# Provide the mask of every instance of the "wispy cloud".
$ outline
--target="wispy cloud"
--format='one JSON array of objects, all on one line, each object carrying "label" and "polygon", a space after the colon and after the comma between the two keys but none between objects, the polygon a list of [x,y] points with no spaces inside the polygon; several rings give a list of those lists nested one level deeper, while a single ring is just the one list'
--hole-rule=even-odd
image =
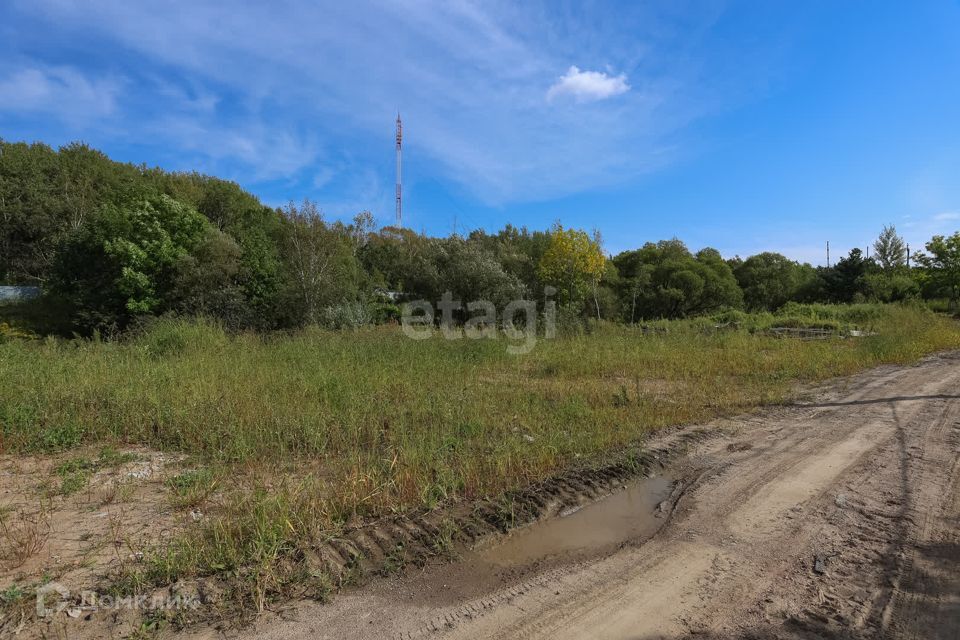
[{"label": "wispy cloud", "polygon": [[551,101],[559,97],[568,96],[579,102],[602,100],[626,93],[630,88],[625,74],[610,76],[603,72],[593,71],[582,71],[576,66],[571,66],[566,73],[562,76],[547,91],[547,100]]},{"label": "wispy cloud", "polygon": [[[161,12],[143,4],[117,0],[80,3],[63,0],[14,0],[19,13],[45,25],[52,40],[70,41],[75,49],[87,42],[98,54],[92,64],[120,70],[135,84],[121,96],[113,87],[59,81],[93,101],[86,111],[107,115],[112,133],[132,143],[172,146],[222,162],[234,161],[249,180],[274,179],[302,171],[303,192],[344,190],[347,171],[327,172],[323,163],[375,170],[383,182],[390,182],[391,126],[397,108],[403,110],[410,181],[424,175],[455,181],[482,202],[493,205],[554,198],[625,181],[670,162],[680,148],[671,136],[688,124],[722,106],[721,91],[704,79],[725,76],[692,60],[688,50],[698,45],[672,25],[677,15],[638,5],[588,34],[579,29],[576,11],[557,10],[551,2],[516,5],[471,2],[339,3],[322,5],[296,0],[267,5],[251,2],[227,11],[211,0],[171,0]],[[716,17],[716,12],[700,11],[683,17],[685,30],[704,31]],[[566,67],[574,50],[580,62],[557,80],[557,70]],[[558,108],[565,98],[578,105],[577,109]]]},{"label": "wispy cloud", "polygon": [[111,115],[116,110],[118,93],[121,89],[121,82],[114,78],[92,78],[74,68],[63,66],[38,66],[8,70],[5,76],[0,76],[0,111],[23,112],[53,114],[71,122],[85,121]]},{"label": "wispy cloud", "polygon": [[933,216],[933,219],[938,222],[951,221],[956,220],[960,220],[960,212],[943,212]]},{"label": "wispy cloud", "polygon": [[186,116],[160,118],[148,124],[148,130],[154,135],[161,135],[181,149],[206,156],[215,160],[231,159],[238,160],[251,167],[251,177],[256,180],[292,179],[305,168],[313,164],[320,154],[320,147],[311,137],[281,126],[267,127],[257,121],[221,126],[213,119],[205,122]]}]

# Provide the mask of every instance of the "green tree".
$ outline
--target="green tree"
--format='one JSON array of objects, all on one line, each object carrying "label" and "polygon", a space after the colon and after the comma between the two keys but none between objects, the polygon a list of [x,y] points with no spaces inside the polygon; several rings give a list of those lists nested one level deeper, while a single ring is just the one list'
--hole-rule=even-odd
[{"label": "green tree", "polygon": [[640,318],[673,318],[713,312],[725,308],[740,308],[743,304],[743,296],[730,267],[715,249],[703,249],[694,257],[681,241],[677,239],[645,244],[641,249],[621,253],[613,259],[620,276],[621,305],[625,318],[632,322]]},{"label": "green tree", "polygon": [[438,274],[437,287],[429,296],[431,300],[439,300],[441,295],[448,291],[452,293],[454,299],[465,303],[473,301],[486,300],[494,303],[498,308],[502,308],[512,300],[524,297],[526,293],[525,287],[516,276],[506,272],[494,253],[476,243],[454,236],[436,241],[437,251],[434,258]]},{"label": "green tree", "polygon": [[884,227],[878,238],[873,245],[875,254],[874,258],[879,266],[888,274],[906,265],[906,255],[907,251],[905,242],[897,233],[894,225],[884,226]]},{"label": "green tree", "polygon": [[821,293],[822,301],[838,303],[851,303],[868,296],[866,275],[876,272],[877,266],[873,260],[866,258],[860,248],[853,248],[848,255],[840,259],[834,267],[819,269],[818,274],[822,282]]},{"label": "green tree", "polygon": [[350,229],[341,225],[328,225],[314,202],[305,199],[300,206],[290,203],[283,209],[284,231],[284,257],[286,266],[289,321],[297,323],[318,323],[321,309],[331,304],[355,301],[359,295],[359,285],[361,281],[361,271]]},{"label": "green tree", "polygon": [[251,316],[255,311],[250,307],[243,284],[242,271],[242,251],[232,237],[208,225],[201,241],[192,253],[181,256],[176,267],[177,274],[173,293],[173,309],[184,315],[213,317],[221,320],[226,327],[236,329],[258,325],[257,319]]},{"label": "green tree", "polygon": [[254,196],[246,192],[235,183],[194,173],[184,174],[173,174],[159,170],[149,170],[145,175],[147,182],[164,193],[193,206],[208,219],[213,227],[230,236],[240,250],[239,267],[235,279],[249,308],[244,313],[252,325],[261,328],[272,328],[278,325],[278,313],[282,313],[283,306],[280,301],[284,271],[282,254],[283,238],[282,213],[265,206]]},{"label": "green tree", "polygon": [[373,287],[377,289],[400,293],[409,298],[432,298],[438,289],[440,277],[436,262],[437,247],[433,240],[409,229],[393,227],[385,227],[378,232],[369,234],[366,242],[358,251],[359,258]]},{"label": "green tree", "polygon": [[55,217],[56,205],[55,179],[58,173],[58,157],[49,146],[39,144],[9,143],[0,141],[0,282],[32,284],[43,283],[47,276],[61,226]]},{"label": "green tree", "polygon": [[593,295],[596,312],[599,319],[600,309],[596,294],[599,283],[604,273],[606,258],[602,250],[599,236],[590,237],[585,231],[573,229],[565,229],[558,222],[551,230],[549,243],[538,264],[538,276],[543,283],[557,288],[558,303],[563,304],[578,305],[583,303],[589,294]]},{"label": "green tree", "polygon": [[67,236],[80,229],[103,204],[123,202],[136,194],[145,194],[139,169],[131,165],[113,162],[102,153],[82,144],[76,143],[65,146],[56,151],[43,144],[8,143],[0,141],[0,279],[44,285],[54,264],[57,249]]},{"label": "green tree", "polygon": [[538,267],[541,259],[550,244],[551,236],[550,231],[530,231],[525,227],[519,228],[509,224],[495,234],[488,234],[482,230],[470,232],[468,241],[479,244],[496,256],[505,271],[521,281],[529,294],[539,293],[543,292],[543,283],[539,280]]},{"label": "green tree", "polygon": [[735,264],[733,272],[743,292],[745,306],[752,310],[774,310],[791,300],[796,300],[803,288],[815,277],[815,273],[811,267],[799,264],[778,253],[765,252],[750,257]]},{"label": "green tree", "polygon": [[147,196],[125,204],[101,206],[84,225],[68,238],[58,256],[52,289],[71,302],[75,311],[78,327],[85,330],[123,328],[133,316],[162,312],[170,308],[178,269],[181,262],[202,244],[208,225],[207,221],[194,209],[167,196]]},{"label": "green tree", "polygon": [[893,302],[905,300],[917,297],[920,292],[919,283],[909,274],[905,270],[893,272],[879,271],[865,274],[862,280],[862,287],[864,295],[871,300],[882,302]]},{"label": "green tree", "polygon": [[937,295],[944,295],[949,298],[953,306],[957,307],[960,300],[960,231],[948,236],[938,235],[933,237],[926,245],[927,254],[917,254],[917,261],[925,270],[933,292]]}]

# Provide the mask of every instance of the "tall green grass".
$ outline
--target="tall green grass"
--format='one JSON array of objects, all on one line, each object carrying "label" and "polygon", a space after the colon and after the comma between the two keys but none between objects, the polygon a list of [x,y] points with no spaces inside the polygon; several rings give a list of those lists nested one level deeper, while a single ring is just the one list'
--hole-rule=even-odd
[{"label": "tall green grass", "polygon": [[[741,331],[711,333],[696,321],[668,323],[668,332],[646,335],[636,328],[606,325],[587,335],[542,341],[526,356],[507,355],[503,340],[412,341],[391,327],[343,334],[313,330],[290,336],[228,335],[211,322],[163,321],[139,337],[125,342],[63,341],[14,341],[0,345],[0,421],[4,451],[46,451],[67,449],[83,443],[138,444],[187,452],[214,463],[258,462],[310,466],[322,478],[329,494],[364,511],[423,505],[446,497],[488,494],[543,477],[579,457],[590,456],[634,442],[651,429],[703,419],[781,400],[792,383],[844,374],[882,362],[907,362],[933,350],[960,346],[957,324],[920,309],[860,305],[855,314],[879,335],[866,338],[807,342],[772,338]],[[837,317],[852,311],[820,306],[804,311]]]},{"label": "tall green grass", "polygon": [[[919,307],[861,305],[854,307],[791,307],[786,317],[853,324],[877,333],[871,337],[806,341],[771,337],[747,330],[719,330],[700,320],[660,323],[658,331],[604,324],[585,334],[540,341],[529,355],[508,355],[505,340],[411,341],[395,328],[385,327],[346,333],[309,330],[292,335],[229,335],[208,321],[162,321],[136,338],[116,342],[40,340],[13,340],[0,344],[0,446],[4,452],[50,452],[92,443],[114,446],[137,444],[189,453],[216,471],[228,496],[200,533],[171,549],[153,573],[156,580],[170,579],[186,571],[217,571],[251,562],[267,568],[292,545],[354,518],[497,494],[545,478],[563,468],[638,443],[652,430],[732,414],[785,399],[794,384],[847,374],[878,364],[911,362],[932,351],[960,347],[960,324]],[[778,318],[744,317],[753,328],[777,325]]]}]

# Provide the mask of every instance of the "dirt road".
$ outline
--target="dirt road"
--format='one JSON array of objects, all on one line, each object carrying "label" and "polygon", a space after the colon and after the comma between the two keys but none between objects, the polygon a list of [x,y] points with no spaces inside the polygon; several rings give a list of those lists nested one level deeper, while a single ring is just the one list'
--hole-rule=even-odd
[{"label": "dirt road", "polygon": [[264,622],[249,632],[259,638],[383,638],[388,637],[536,639],[602,638],[632,640],[694,636],[698,638],[960,638],[960,353],[932,357],[913,367],[885,367],[818,389],[794,405],[711,425],[726,435],[695,445],[671,472],[679,483],[663,526],[648,540],[635,540],[599,557],[502,574],[502,586],[486,593],[469,594],[470,573],[454,565],[398,580],[387,580],[323,606],[306,605],[283,621]]}]

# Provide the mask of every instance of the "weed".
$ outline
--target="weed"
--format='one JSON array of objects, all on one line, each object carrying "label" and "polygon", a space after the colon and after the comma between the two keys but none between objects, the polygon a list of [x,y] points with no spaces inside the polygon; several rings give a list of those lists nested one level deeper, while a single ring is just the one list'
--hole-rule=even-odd
[{"label": "weed", "polygon": [[119,482],[114,485],[115,490],[112,498],[113,502],[123,503],[129,501],[135,492],[136,486],[131,482]]},{"label": "weed", "polygon": [[496,502],[494,515],[496,525],[501,532],[505,532],[515,527],[517,523],[517,515],[515,507],[515,501],[512,495],[504,495]]},{"label": "weed", "polygon": [[328,602],[334,590],[334,586],[329,574],[324,571],[316,570],[309,570],[300,582],[303,584],[308,593],[315,599],[321,602]]},{"label": "weed", "polygon": [[444,518],[439,524],[437,533],[433,536],[432,543],[432,550],[439,556],[453,557],[455,554],[455,537],[459,530],[454,521],[448,518]]},{"label": "weed", "polygon": [[628,406],[631,402],[627,388],[625,385],[621,385],[617,393],[613,397],[613,405],[618,408]]},{"label": "weed", "polygon": [[[34,607],[34,602],[31,596],[33,591],[15,583],[0,592],[0,629],[4,629],[10,637],[15,637],[24,629],[31,611]],[[14,627],[14,620],[17,620]]]},{"label": "weed", "polygon": [[[65,496],[70,496],[86,488],[92,475],[103,468],[116,468],[137,459],[136,454],[118,451],[111,447],[104,447],[95,461],[85,457],[76,457],[66,460],[55,467],[54,472],[60,479],[60,485],[56,493]],[[110,504],[116,497],[118,489],[115,487],[101,497],[101,504]]]},{"label": "weed", "polygon": [[27,591],[22,586],[14,584],[1,591],[0,592],[0,603],[5,604],[3,605],[15,604],[27,598]]},{"label": "weed", "polygon": [[65,461],[59,464],[54,470],[57,475],[63,476],[79,472],[91,472],[96,469],[96,464],[88,458],[82,457],[77,457]]},{"label": "weed", "polygon": [[380,569],[380,575],[387,576],[402,573],[406,567],[408,560],[407,555],[407,551],[403,544],[398,543],[391,552],[386,555]]},{"label": "weed", "polygon": [[340,586],[343,587],[361,584],[365,577],[365,572],[362,565],[360,556],[356,555],[351,557],[347,563],[340,577]]},{"label": "weed", "polygon": [[74,472],[62,476],[60,491],[62,495],[67,496],[71,495],[81,490],[87,486],[89,479],[89,474],[85,472]]},{"label": "weed", "polygon": [[40,431],[27,448],[34,450],[38,450],[44,452],[53,452],[69,450],[79,445],[83,438],[84,430],[76,423],[70,422]]},{"label": "weed", "polygon": [[127,637],[130,640],[152,640],[158,637],[167,621],[161,611],[148,611],[140,622],[139,626],[132,631]]},{"label": "weed", "polygon": [[212,472],[207,467],[184,472],[170,478],[167,483],[174,493],[173,504],[179,508],[193,508],[201,505],[215,488],[217,483]]},{"label": "weed", "polygon": [[128,463],[139,460],[139,455],[129,452],[121,452],[112,447],[104,447],[100,452],[97,461],[97,466],[101,468],[116,468]]},{"label": "weed", "polygon": [[50,533],[50,510],[48,505],[41,500],[38,511],[29,513],[21,509],[13,516],[8,513],[0,513],[0,556],[0,560],[9,563],[13,568],[21,566],[31,557],[40,551],[46,543]]},{"label": "weed", "polygon": [[95,472],[97,465],[92,461],[83,457],[78,457],[66,461],[57,466],[54,471],[60,477],[61,481],[59,492],[61,495],[68,496],[78,492],[86,487],[89,481],[91,475]]}]

